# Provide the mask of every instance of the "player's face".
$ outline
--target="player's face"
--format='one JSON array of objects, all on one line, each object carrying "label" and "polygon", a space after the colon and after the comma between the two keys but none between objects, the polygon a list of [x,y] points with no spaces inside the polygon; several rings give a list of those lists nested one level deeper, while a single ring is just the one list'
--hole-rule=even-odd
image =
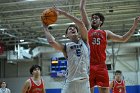
[{"label": "player's face", "polygon": [[33,75],[38,76],[40,75],[40,69],[39,68],[35,68],[32,73]]},{"label": "player's face", "polygon": [[116,73],[115,75],[115,79],[118,80],[120,80],[122,76],[120,73]]},{"label": "player's face", "polygon": [[78,34],[77,29],[74,27],[69,27],[67,33],[68,38],[70,38],[74,36],[77,36]]},{"label": "player's face", "polygon": [[91,24],[92,28],[97,29],[99,26],[100,28],[100,26],[102,22],[99,17],[100,16],[94,15],[91,17]]},{"label": "player's face", "polygon": [[6,87],[6,83],[4,82],[2,82],[1,87],[4,88]]}]

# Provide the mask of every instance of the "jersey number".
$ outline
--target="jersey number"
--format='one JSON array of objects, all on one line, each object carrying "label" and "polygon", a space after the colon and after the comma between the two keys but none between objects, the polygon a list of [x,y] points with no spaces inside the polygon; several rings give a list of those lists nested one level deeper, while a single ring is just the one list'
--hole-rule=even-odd
[{"label": "jersey number", "polygon": [[119,91],[121,93],[122,91],[120,88]]},{"label": "jersey number", "polygon": [[79,57],[81,54],[81,49],[76,49],[76,55]]},{"label": "jersey number", "polygon": [[98,38],[93,38],[92,44],[93,44],[96,45],[94,44],[100,45],[100,40],[102,39]]}]

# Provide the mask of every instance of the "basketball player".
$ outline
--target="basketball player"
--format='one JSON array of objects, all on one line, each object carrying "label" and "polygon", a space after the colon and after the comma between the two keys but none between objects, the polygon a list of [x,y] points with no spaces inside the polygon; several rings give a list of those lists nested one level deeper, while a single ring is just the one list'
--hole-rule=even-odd
[{"label": "basketball player", "polygon": [[[62,52],[67,59],[68,61],[68,66],[67,68],[68,72],[66,78],[66,82],[62,90],[62,93],[90,93],[89,82],[88,70],[89,66],[89,54],[87,44],[87,32],[86,28],[82,22],[82,21],[76,18],[62,10],[58,9],[56,9],[56,11],[73,21],[77,25],[70,25],[66,30],[66,37],[70,39],[70,42],[65,44],[62,44],[56,41],[54,37],[52,36],[48,30],[48,26],[46,26],[44,25],[45,34],[48,41],[51,46],[57,50]],[[81,35],[81,38],[79,38],[78,33],[78,31],[80,31]],[[78,30],[78,26],[79,28],[80,30]]]},{"label": "basketball player", "polygon": [[2,81],[1,84],[0,93],[11,93],[10,89],[6,87],[8,86],[7,85],[5,81]]},{"label": "basketball player", "polygon": [[42,80],[40,73],[41,75],[41,67],[38,65],[33,65],[30,69],[30,74],[33,76],[29,78],[25,83],[23,87],[22,93],[46,93],[45,90],[44,83],[43,78]]},{"label": "basketball player", "polygon": [[100,13],[96,13],[91,15],[91,21],[90,23],[87,17],[87,14],[85,10],[85,8],[86,0],[81,0],[80,3],[80,12],[82,16],[82,19],[85,24],[85,25],[89,31],[88,32],[88,37],[90,49],[90,81],[91,93],[93,93],[94,89],[94,86],[97,85],[100,93],[109,93],[109,78],[107,68],[105,63],[106,59],[106,50],[107,40],[112,40],[114,42],[125,42],[129,39],[136,29],[140,20],[140,16],[136,18],[135,19],[133,25],[127,33],[122,36],[118,35],[115,34],[108,30],[102,30],[100,29],[103,24],[105,19],[103,15]]},{"label": "basketball player", "polygon": [[126,93],[125,81],[123,79],[122,72],[120,70],[116,70],[115,73],[115,80],[113,80],[110,84],[110,89],[112,89],[112,93]]}]

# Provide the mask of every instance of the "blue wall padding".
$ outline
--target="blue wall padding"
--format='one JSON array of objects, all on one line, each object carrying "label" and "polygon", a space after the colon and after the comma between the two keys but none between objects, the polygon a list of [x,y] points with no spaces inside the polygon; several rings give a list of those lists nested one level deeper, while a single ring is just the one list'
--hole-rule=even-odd
[{"label": "blue wall padding", "polygon": [[46,93],[61,93],[61,89],[46,89]]},{"label": "blue wall padding", "polygon": [[[140,85],[137,85],[133,86],[126,86],[126,89],[127,93],[140,93]],[[96,88],[95,86],[94,93],[99,93],[98,90],[97,86]],[[113,91],[109,92],[112,93],[112,92]]]},{"label": "blue wall padding", "polygon": [[[137,85],[133,86],[126,86],[126,89],[127,93],[140,93],[140,85]],[[61,93],[61,89],[46,89],[46,93]],[[94,93],[99,93],[97,86],[96,88],[95,86]],[[111,93],[112,93],[112,92],[111,91]]]},{"label": "blue wall padding", "polygon": [[137,85],[133,86],[127,86],[126,89],[127,93],[140,93],[140,85]]}]

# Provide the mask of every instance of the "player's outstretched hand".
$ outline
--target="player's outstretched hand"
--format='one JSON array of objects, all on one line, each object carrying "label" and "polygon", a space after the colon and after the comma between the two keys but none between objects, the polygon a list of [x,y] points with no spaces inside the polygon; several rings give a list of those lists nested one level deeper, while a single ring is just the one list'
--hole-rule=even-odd
[{"label": "player's outstretched hand", "polygon": [[54,6],[53,8],[57,11],[58,15],[62,15],[67,12],[65,12],[65,11],[61,9]]},{"label": "player's outstretched hand", "polygon": [[134,23],[135,26],[138,26],[138,24],[140,21],[140,16],[139,16],[135,18]]}]

